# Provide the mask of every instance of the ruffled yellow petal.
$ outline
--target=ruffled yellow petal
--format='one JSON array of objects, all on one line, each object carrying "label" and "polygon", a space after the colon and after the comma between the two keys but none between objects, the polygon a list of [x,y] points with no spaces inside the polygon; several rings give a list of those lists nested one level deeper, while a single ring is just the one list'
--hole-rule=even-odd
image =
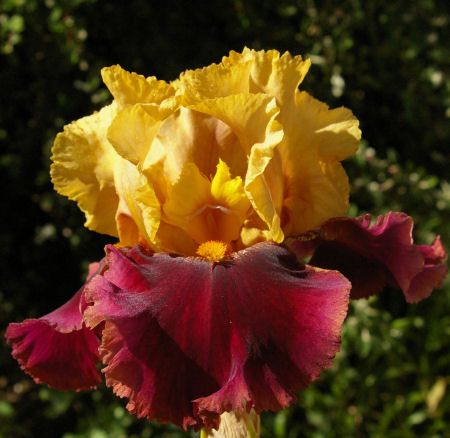
[{"label": "ruffled yellow petal", "polygon": [[[338,161],[354,154],[360,137],[358,123],[349,110],[342,108],[331,110],[324,104],[297,90],[298,86],[304,78],[310,66],[309,60],[304,60],[299,56],[293,57],[288,53],[281,55],[276,51],[254,51],[246,48],[242,53],[230,52],[229,57],[224,57],[220,65],[197,71],[197,77],[203,79],[202,86],[194,80],[189,81],[190,93],[194,94],[193,89],[204,99],[220,95],[214,87],[208,88],[208,78],[212,79],[223,72],[234,72],[235,77],[240,77],[242,82],[239,86],[231,84],[237,94],[248,88],[249,93],[264,93],[276,98],[277,105],[280,109],[277,119],[283,125],[284,137],[279,148],[260,174],[264,179],[265,187],[261,180],[251,190],[250,199],[263,199],[262,205],[275,205],[276,216],[269,211],[254,206],[272,232],[267,234],[268,239],[279,241],[283,238],[281,233],[276,234],[272,230],[277,230],[281,208],[284,204],[283,221],[285,232],[304,232],[333,216],[345,214],[348,207],[348,187],[346,177],[342,172],[331,172],[330,169],[335,169]],[[251,167],[259,169],[258,162],[253,167],[250,159],[247,186],[251,176]],[[230,122],[217,114],[213,114],[231,126]],[[245,76],[249,62],[251,66],[249,76]],[[301,197],[295,202],[294,192]],[[207,100],[198,105],[206,105]],[[258,153],[253,158],[258,161]],[[201,110],[196,104],[195,109]],[[270,202],[267,196],[270,192]]]},{"label": "ruffled yellow petal", "polygon": [[340,161],[354,154],[361,135],[356,118],[345,108],[330,109],[298,88],[310,66],[310,62],[286,53],[281,56],[277,51],[256,51],[245,48],[242,53],[232,52],[219,64],[184,73],[170,84],[128,72],[116,65],[102,70],[102,77],[115,99],[113,104],[99,112],[71,124],[57,137],[53,151],[52,179],[58,191],[77,201],[86,215],[86,226],[97,231],[119,236],[121,245],[147,244],[156,250],[173,251],[188,255],[195,255],[198,245],[210,240],[223,242],[228,248],[239,249],[263,240],[283,241],[285,236],[294,236],[316,228],[331,217],[345,215],[348,208],[348,180]]},{"label": "ruffled yellow petal", "polygon": [[145,78],[144,76],[129,72],[123,69],[117,64],[112,66],[103,68],[101,72],[102,78],[105,84],[108,88],[113,96],[120,106],[131,105],[138,103],[160,103],[164,100],[174,95],[175,91],[171,85],[162,80],[158,80],[154,77]]},{"label": "ruffled yellow petal", "polygon": [[[331,180],[323,173],[321,163],[310,159],[300,163],[293,163],[292,167],[286,168],[285,182],[285,197],[282,217],[283,221],[282,225],[286,236],[295,236],[314,229],[331,217],[344,216],[348,209],[348,198],[344,195],[348,194],[346,187],[347,180],[342,173],[335,172],[335,179]],[[329,170],[328,165],[325,170]]]},{"label": "ruffled yellow petal", "polygon": [[146,110],[146,106],[137,104],[126,108],[119,112],[108,129],[107,136],[109,141],[120,155],[126,159],[137,165],[139,162],[143,162],[148,153],[152,143],[164,118],[158,111],[151,111],[152,115]]},{"label": "ruffled yellow petal", "polygon": [[283,137],[283,131],[281,126],[276,120],[279,110],[272,97],[262,94],[240,94],[217,99],[204,101],[192,107],[196,110],[213,116],[225,122],[237,136],[240,143],[248,156],[248,168],[245,177],[245,191],[255,210],[268,226],[270,233],[267,239],[279,242],[283,240],[283,236],[280,226],[280,220],[269,185],[263,175],[274,154],[274,150]]},{"label": "ruffled yellow petal", "polygon": [[348,210],[349,194],[349,184],[348,177],[343,167],[340,162],[336,161],[324,161],[320,163],[321,169],[323,173],[332,184],[336,191],[336,195],[341,198],[341,202],[345,205],[345,214]]},{"label": "ruffled yellow petal", "polygon": [[297,89],[298,85],[302,82],[310,67],[310,60],[303,60],[301,56],[292,57],[287,51],[281,57],[279,52],[275,50],[265,51],[256,51],[246,48],[240,53],[231,51],[228,57],[224,57],[222,62],[226,67],[230,67],[251,62],[251,66],[248,91],[252,93],[264,93],[275,97],[280,108],[289,103],[293,98]]},{"label": "ruffled yellow petal", "polygon": [[62,133],[58,134],[53,145],[52,154],[51,178],[57,192],[77,202],[86,217],[86,227],[92,230],[114,236],[118,235],[115,218],[119,200],[114,185],[114,170],[117,162],[123,159],[115,151],[106,138],[106,133],[110,123],[117,113],[117,106],[113,104],[93,114],[67,125]]},{"label": "ruffled yellow petal", "polygon": [[210,181],[202,174],[194,163],[187,163],[184,167],[177,182],[172,188],[169,198],[163,207],[164,215],[164,221],[185,230],[190,236],[199,243],[210,239],[211,231],[202,213],[207,205],[212,204],[210,192]]},{"label": "ruffled yellow petal", "polygon": [[86,214],[86,225],[89,229],[119,237],[122,245],[137,245],[141,235],[150,244],[154,239],[159,224],[160,206],[154,191],[146,179],[135,166],[120,156],[107,139],[106,134],[111,123],[118,112],[116,103],[114,103],[99,112],[79,120],[65,127],[65,131],[57,136],[53,149],[53,163],[51,169],[52,180],[58,192],[78,202],[80,208]]},{"label": "ruffled yellow petal", "polygon": [[[156,233],[160,223],[161,210],[159,201],[153,189],[144,175],[138,171],[135,165],[123,159],[116,165],[115,172],[115,182],[116,188],[121,200],[125,202],[127,210],[135,223],[140,233],[149,245],[154,244]],[[130,235],[135,236],[135,230],[125,229],[120,228],[121,234],[120,238],[129,239]],[[126,221],[123,225],[127,226]]]},{"label": "ruffled yellow petal", "polygon": [[303,140],[304,143],[311,142],[311,146],[317,148],[320,159],[324,161],[340,161],[355,154],[361,138],[361,132],[359,128],[359,122],[349,109],[342,107],[330,110],[328,105],[314,98],[305,92],[299,92],[296,98],[296,103],[299,114],[299,121],[302,125],[306,134]]},{"label": "ruffled yellow petal", "polygon": [[296,105],[289,114],[283,113],[283,123],[285,137],[279,148],[285,180],[285,195],[282,225],[286,235],[297,235],[318,227],[327,220],[333,217],[346,215],[348,208],[348,179],[339,162],[341,160],[355,153],[361,134],[358,128],[358,122],[349,110],[342,108],[331,110],[324,104],[312,98],[305,91],[296,94]]},{"label": "ruffled yellow petal", "polygon": [[177,89],[177,94],[181,94],[185,97],[184,105],[194,104],[203,100],[250,92],[251,93],[264,93],[275,97],[278,104],[285,104],[288,100],[293,99],[295,91],[305,76],[310,66],[310,60],[303,60],[301,56],[293,57],[287,52],[282,55],[276,50],[264,51],[256,51],[245,48],[242,53],[231,51],[228,57],[223,57],[221,64],[213,64],[204,68],[195,70],[189,70],[181,74],[179,79],[171,84]]},{"label": "ruffled yellow petal", "polygon": [[245,93],[249,91],[249,78],[251,66],[251,60],[234,65],[212,64],[201,69],[193,70],[189,70],[181,74],[179,79],[171,84],[178,89],[176,93],[183,96],[183,103],[185,106],[194,104],[206,99],[213,99],[219,97],[224,97],[235,94]]},{"label": "ruffled yellow petal", "polygon": [[191,109],[181,107],[178,111],[166,119],[161,125],[142,167],[147,174],[153,173],[162,162],[164,177],[170,184],[174,184],[178,179],[185,164],[189,162],[195,163],[201,172],[208,177],[214,174],[217,163],[221,159],[227,163],[234,175],[245,175],[247,164],[247,156],[238,139],[229,126],[217,118]]},{"label": "ruffled yellow petal", "polygon": [[[281,56],[277,51],[259,52],[246,49],[241,53],[231,52],[229,57],[222,60],[226,66],[235,65],[252,60],[249,91],[254,93],[263,92],[275,97],[280,110],[277,120],[283,125],[284,137],[278,148],[282,169],[274,163],[264,172],[264,176],[271,186],[273,199],[280,200],[280,191],[283,191],[283,229],[286,234],[305,232],[333,216],[345,214],[348,207],[348,185],[345,173],[329,169],[338,169],[337,162],[353,154],[357,147],[360,136],[358,123],[349,110],[342,108],[331,110],[324,104],[297,90],[310,66],[309,60],[303,61],[301,57],[292,57],[287,53]],[[279,180],[280,173],[284,174],[283,185]]]}]

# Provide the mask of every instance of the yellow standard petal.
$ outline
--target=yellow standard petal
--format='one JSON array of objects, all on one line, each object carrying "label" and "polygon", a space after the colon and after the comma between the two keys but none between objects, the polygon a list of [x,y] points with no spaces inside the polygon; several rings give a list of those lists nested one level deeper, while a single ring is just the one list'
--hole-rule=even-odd
[{"label": "yellow standard petal", "polygon": [[329,218],[346,215],[348,208],[348,178],[340,163],[341,160],[354,154],[358,146],[361,134],[357,120],[350,111],[344,108],[329,110],[328,106],[310,96],[303,91],[296,94],[296,105],[289,114],[283,114],[283,125],[286,135],[279,148],[285,177],[285,191],[282,224],[286,235],[297,235],[318,227]]},{"label": "yellow standard petal", "polygon": [[276,119],[279,111],[274,98],[263,94],[240,94],[221,98],[204,101],[192,107],[196,110],[213,116],[225,122],[237,136],[248,157],[248,167],[245,177],[245,191],[254,209],[267,225],[267,239],[279,242],[283,241],[283,234],[280,227],[280,217],[275,204],[271,189],[266,180],[264,173],[274,155],[274,150],[283,138],[283,129]]},{"label": "yellow standard petal", "polygon": [[[288,53],[281,55],[276,51],[261,52],[245,49],[242,53],[230,52],[229,58],[224,58],[222,62],[225,66],[235,65],[252,60],[249,91],[254,93],[261,92],[274,96],[280,109],[277,119],[283,126],[284,137],[275,154],[279,156],[281,167],[272,160],[264,174],[266,180],[272,188],[272,199],[283,198],[282,226],[285,235],[301,233],[318,226],[324,221],[334,216],[346,214],[348,207],[348,187],[347,178],[338,161],[354,154],[360,138],[358,122],[348,109],[342,108],[331,110],[324,104],[297,90],[298,85],[302,82],[310,66],[309,60],[302,60],[300,56],[293,57]],[[284,176],[282,185],[277,177],[281,172]]]},{"label": "yellow standard petal", "polygon": [[245,47],[242,53],[231,51],[228,57],[223,58],[222,63],[228,67],[244,64],[251,62],[250,76],[248,80],[248,91],[252,93],[264,93],[276,98],[278,106],[283,107],[293,99],[298,86],[303,80],[307,73],[310,67],[310,60],[303,60],[301,56],[292,57],[287,51],[281,57],[279,52],[275,50],[265,51],[254,51]]},{"label": "yellow standard petal", "polygon": [[175,94],[174,88],[169,84],[162,80],[158,80],[154,77],[145,78],[144,76],[129,72],[123,69],[118,64],[113,66],[103,68],[101,72],[102,78],[105,84],[108,88],[113,96],[120,106],[131,105],[138,103],[160,103],[164,100],[169,98]]},{"label": "yellow standard petal", "polygon": [[117,113],[117,104],[112,104],[93,114],[65,126],[64,131],[56,136],[52,151],[51,179],[57,192],[77,202],[86,217],[86,227],[92,230],[114,236],[118,235],[115,219],[119,198],[116,192],[114,182],[114,170],[117,162],[123,159],[115,151],[106,138],[106,132],[112,120]]},{"label": "yellow standard petal", "polygon": [[164,215],[164,221],[180,228],[187,232],[191,237],[199,243],[208,240],[215,240],[209,236],[211,232],[203,214],[204,210],[211,204],[210,187],[210,181],[202,174],[194,163],[187,163],[183,169],[176,184],[172,187],[169,198],[163,207]]},{"label": "yellow standard petal", "polygon": [[316,147],[321,161],[340,161],[355,154],[361,138],[361,132],[359,128],[359,122],[350,110],[344,107],[329,110],[328,105],[314,98],[305,92],[299,92],[296,97],[296,104],[299,116],[298,122],[308,129],[305,129],[304,143],[309,141],[311,147]]},{"label": "yellow standard petal", "polygon": [[245,48],[242,53],[231,51],[228,57],[223,57],[221,64],[215,64],[196,70],[189,70],[181,74],[179,79],[171,83],[177,90],[177,94],[181,94],[185,97],[184,105],[193,104],[204,100],[244,93],[264,93],[276,98],[278,104],[284,104],[288,99],[293,97],[296,89],[305,76],[310,66],[310,60],[303,60],[301,56],[293,57],[287,52],[282,55],[276,50],[264,51],[257,51]]},{"label": "yellow standard petal", "polygon": [[[121,200],[124,204],[119,212],[132,218],[137,228],[138,234],[149,246],[153,246],[160,221],[161,211],[160,204],[153,189],[144,175],[140,173],[136,166],[129,162],[123,159],[116,165],[115,174],[115,185]],[[132,229],[132,224],[125,220],[121,224],[119,228],[120,234],[120,240],[129,240],[131,235],[135,239],[136,229]]]},{"label": "yellow standard petal", "polygon": [[229,96],[235,94],[245,93],[249,91],[249,79],[251,67],[251,59],[235,65],[212,64],[201,69],[193,70],[188,70],[180,75],[179,79],[171,84],[178,89],[176,93],[183,96],[183,103],[185,106],[197,103],[203,100]]},{"label": "yellow standard petal", "polygon": [[[163,122],[150,148],[142,167],[148,176],[152,178],[156,174],[162,173],[155,182],[159,187],[164,179],[170,186],[177,181],[186,163],[195,163],[202,174],[209,176],[215,173],[215,168],[220,158],[226,162],[234,175],[244,176],[247,168],[247,155],[231,127],[217,118],[204,113],[183,107],[182,107]],[[165,193],[168,191],[160,186],[159,192]]]},{"label": "yellow standard petal", "polygon": [[144,161],[149,151],[151,144],[157,133],[161,124],[165,117],[157,111],[146,111],[148,105],[137,104],[126,108],[119,112],[112,122],[108,130],[107,135],[109,141],[120,155],[131,162],[136,165]]}]

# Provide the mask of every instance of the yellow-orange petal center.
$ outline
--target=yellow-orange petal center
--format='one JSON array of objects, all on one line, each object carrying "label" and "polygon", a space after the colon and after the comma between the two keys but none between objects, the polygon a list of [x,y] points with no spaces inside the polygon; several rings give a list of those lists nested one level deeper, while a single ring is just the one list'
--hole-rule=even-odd
[{"label": "yellow-orange petal center", "polygon": [[227,254],[228,250],[228,246],[224,242],[220,241],[213,240],[209,240],[200,244],[197,250],[197,255],[205,258],[213,262],[218,262],[222,260]]}]

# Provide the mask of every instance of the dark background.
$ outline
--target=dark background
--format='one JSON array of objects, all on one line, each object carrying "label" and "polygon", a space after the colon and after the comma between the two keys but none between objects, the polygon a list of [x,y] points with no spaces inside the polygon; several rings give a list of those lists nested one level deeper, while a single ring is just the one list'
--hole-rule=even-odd
[{"label": "dark background", "polygon": [[[313,65],[301,87],[333,107],[346,105],[359,117],[364,138],[357,156],[345,163],[352,185],[350,215],[403,210],[416,219],[415,239],[420,243],[430,243],[438,233],[450,249],[449,119],[450,115],[449,44],[449,2],[428,0],[386,2],[382,0],[291,1],[198,1],[2,0],[0,8],[0,185],[1,189],[0,290],[0,437],[97,438],[198,436],[194,432],[186,434],[175,427],[139,420],[125,412],[124,404],[103,387],[90,393],[58,392],[33,383],[12,358],[2,336],[8,322],[41,316],[65,302],[80,286],[89,261],[101,259],[104,244],[111,240],[86,230],[76,205],[53,192],[48,176],[50,149],[55,135],[67,123],[100,108],[111,99],[98,74],[101,67],[117,63],[129,70],[171,81],[183,70],[217,62],[230,50],[274,48],[311,58]],[[406,306],[400,293],[387,289],[379,297],[353,304],[344,327],[342,348],[331,369],[323,373],[322,378],[300,394],[298,403],[289,410],[262,415],[263,437],[385,437],[389,438],[444,437],[450,426],[443,415],[450,411],[450,323],[449,282],[422,303]]]}]

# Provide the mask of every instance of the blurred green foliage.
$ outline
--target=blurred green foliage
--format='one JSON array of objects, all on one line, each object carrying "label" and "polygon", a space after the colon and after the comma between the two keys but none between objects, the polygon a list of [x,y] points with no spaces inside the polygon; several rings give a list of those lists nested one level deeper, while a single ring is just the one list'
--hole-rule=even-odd
[{"label": "blurred green foliage", "polygon": [[[446,247],[450,249],[450,155],[448,151],[450,106],[449,51],[449,2],[432,0],[386,2],[381,0],[344,0],[340,2],[305,0],[258,1],[226,0],[184,2],[180,0],[110,2],[95,0],[3,0],[0,5],[0,94],[0,182],[2,189],[0,252],[0,331],[10,322],[39,316],[62,304],[78,289],[89,262],[100,258],[107,238],[87,231],[76,205],[53,193],[48,174],[50,148],[55,135],[66,124],[106,104],[110,96],[100,81],[99,68],[119,62],[126,69],[171,80],[184,70],[212,63],[232,49],[241,50],[244,45],[254,48],[274,48],[309,57],[313,65],[302,87],[332,106],[346,105],[360,118],[364,141],[357,156],[345,164],[352,182],[351,215],[369,212],[380,214],[392,209],[405,211],[416,219],[415,238],[421,243],[430,243],[435,234],[441,234]],[[343,345],[332,368],[300,395],[297,404],[285,411],[262,415],[263,437],[290,438],[368,437],[401,438],[449,436],[450,386],[450,286],[448,282],[421,304],[406,306],[400,293],[388,289],[372,300],[353,302],[343,332]],[[2,336],[0,355],[0,438],[97,438],[198,436],[193,432],[186,433],[173,426],[138,420],[126,412],[123,403],[102,386],[97,392],[63,393],[32,383],[11,357]]]}]

